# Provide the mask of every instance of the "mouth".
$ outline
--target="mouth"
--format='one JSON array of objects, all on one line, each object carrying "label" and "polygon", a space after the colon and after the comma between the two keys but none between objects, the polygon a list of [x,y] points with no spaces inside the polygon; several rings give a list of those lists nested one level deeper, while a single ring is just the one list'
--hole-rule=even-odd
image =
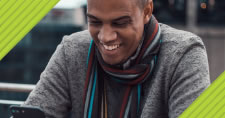
[{"label": "mouth", "polygon": [[100,45],[101,49],[100,47],[101,51],[100,52],[102,53],[102,57],[103,55],[106,56],[114,56],[119,54],[120,52],[121,44],[106,44],[100,43]]},{"label": "mouth", "polygon": [[108,45],[102,44],[105,50],[111,51],[114,50],[118,49],[120,46],[119,44],[112,45]]}]

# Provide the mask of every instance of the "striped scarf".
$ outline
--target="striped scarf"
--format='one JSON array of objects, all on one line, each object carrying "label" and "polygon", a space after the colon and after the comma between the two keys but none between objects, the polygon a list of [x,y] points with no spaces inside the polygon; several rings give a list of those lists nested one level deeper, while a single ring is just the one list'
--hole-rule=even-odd
[{"label": "striped scarf", "polygon": [[[157,55],[159,51],[161,39],[160,41],[160,28],[157,21],[153,15],[148,24],[145,25],[144,29],[143,38],[134,56],[131,56],[135,59],[127,59],[129,60],[122,65],[129,65],[125,68],[119,68],[115,66],[111,66],[105,63],[102,58],[92,39],[91,41],[88,54],[87,67],[87,71],[84,91],[83,98],[83,102],[84,118],[105,118],[109,117],[108,113],[110,112],[114,113],[112,117],[123,118],[134,118],[138,117],[138,113],[140,112],[140,106],[142,89],[142,85],[145,80],[150,79],[150,76],[157,61]],[[108,111],[109,105],[108,107],[108,103],[109,97],[107,100],[107,84],[111,84],[104,81],[111,80],[116,82],[124,86],[124,90],[121,95],[121,100],[113,101],[120,103],[116,108],[110,109],[116,111]]]}]

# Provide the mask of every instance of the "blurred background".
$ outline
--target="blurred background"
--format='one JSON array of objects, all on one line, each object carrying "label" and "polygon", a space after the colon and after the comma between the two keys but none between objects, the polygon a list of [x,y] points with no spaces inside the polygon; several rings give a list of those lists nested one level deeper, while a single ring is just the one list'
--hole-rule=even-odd
[{"label": "blurred background", "polygon": [[[39,79],[40,73],[43,71],[56,47],[61,41],[63,36],[86,29],[87,29],[86,14],[86,4],[85,0],[61,0],[43,19],[39,24],[35,26],[9,54],[0,61],[0,118],[8,118],[10,115],[8,108],[13,104],[18,105],[25,101],[29,93],[32,89]],[[210,75],[212,83],[225,69],[225,0],[154,0],[154,14],[159,22],[167,24],[179,29],[192,32],[200,36],[205,44],[207,50],[210,70]],[[22,84],[23,87],[12,84],[10,86],[19,88],[16,90],[12,89],[5,83],[13,83]]]}]

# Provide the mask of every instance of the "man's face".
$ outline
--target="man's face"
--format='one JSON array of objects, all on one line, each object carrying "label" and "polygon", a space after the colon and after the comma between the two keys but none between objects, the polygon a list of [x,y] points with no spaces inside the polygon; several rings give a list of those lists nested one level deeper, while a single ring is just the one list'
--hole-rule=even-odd
[{"label": "man's face", "polygon": [[88,11],[87,9],[88,23],[89,31],[94,41],[100,52],[102,57],[105,62],[111,65],[118,64],[125,62],[136,50],[142,37],[145,22],[144,19],[144,13],[142,9],[137,4],[136,0],[88,0]]}]

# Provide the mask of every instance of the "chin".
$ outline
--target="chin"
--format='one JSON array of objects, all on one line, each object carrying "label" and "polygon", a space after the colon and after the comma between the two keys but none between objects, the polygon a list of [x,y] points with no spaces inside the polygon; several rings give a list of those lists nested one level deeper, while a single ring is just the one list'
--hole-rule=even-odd
[{"label": "chin", "polygon": [[105,63],[109,64],[110,65],[115,65],[120,63],[120,61],[118,60],[114,60],[111,58],[109,59],[103,59]]},{"label": "chin", "polygon": [[115,65],[119,63],[112,61],[111,61],[106,61],[104,62],[110,65]]}]

